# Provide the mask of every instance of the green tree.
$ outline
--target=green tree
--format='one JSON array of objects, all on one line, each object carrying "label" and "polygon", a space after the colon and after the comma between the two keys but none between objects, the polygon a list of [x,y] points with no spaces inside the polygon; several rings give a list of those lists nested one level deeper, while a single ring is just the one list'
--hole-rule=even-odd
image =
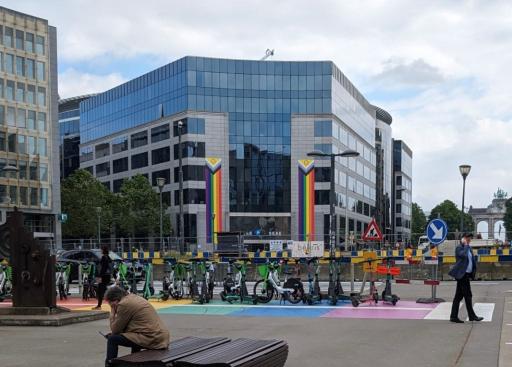
[{"label": "green tree", "polygon": [[504,218],[504,224],[506,231],[506,237],[508,240],[512,239],[512,199],[509,199],[506,203],[506,212]]},{"label": "green tree", "polygon": [[[159,194],[153,190],[147,178],[141,175],[137,175],[129,179],[125,180],[121,188],[116,207],[119,213],[115,216],[119,221],[119,226],[123,233],[134,237],[159,236],[160,211]],[[164,234],[169,232],[169,217],[164,214]]]},{"label": "green tree", "polygon": [[412,243],[417,243],[419,237],[425,233],[425,229],[427,224],[427,219],[421,207],[416,203],[412,203],[412,219],[411,221]]},{"label": "green tree", "polygon": [[[447,223],[448,227],[448,239],[455,239],[455,235],[456,231],[460,231],[460,223],[461,211],[457,207],[455,203],[449,200],[445,200],[432,209],[429,219],[430,220],[440,217],[442,219]],[[464,213],[463,221],[464,227],[464,231],[469,232],[474,230],[474,224],[472,218],[468,213]]]},{"label": "green tree", "polygon": [[112,220],[111,209],[112,195],[106,187],[86,170],[78,170],[63,181],[61,191],[62,211],[68,215],[68,221],[62,225],[64,237],[73,238],[83,238],[96,237],[98,224],[96,207],[101,207],[101,228],[102,235],[109,233]]}]

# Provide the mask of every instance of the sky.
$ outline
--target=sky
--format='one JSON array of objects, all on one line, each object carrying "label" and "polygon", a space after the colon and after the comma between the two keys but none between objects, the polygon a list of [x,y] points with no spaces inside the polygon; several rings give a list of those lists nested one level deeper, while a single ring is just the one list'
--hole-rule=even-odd
[{"label": "sky", "polygon": [[103,91],[187,55],[227,58],[260,59],[268,48],[276,50],[273,60],[331,60],[341,69],[370,102],[387,110],[393,117],[393,138],[404,140],[413,151],[413,198],[426,212],[447,198],[461,207],[462,181],[458,167],[461,163],[473,166],[466,182],[466,206],[487,207],[499,187],[512,194],[512,162],[509,151],[512,146],[512,73],[509,68],[512,63],[512,2],[500,1],[355,0],[227,1],[121,0],[3,0],[2,6],[48,19],[58,32],[59,94],[63,98]]}]

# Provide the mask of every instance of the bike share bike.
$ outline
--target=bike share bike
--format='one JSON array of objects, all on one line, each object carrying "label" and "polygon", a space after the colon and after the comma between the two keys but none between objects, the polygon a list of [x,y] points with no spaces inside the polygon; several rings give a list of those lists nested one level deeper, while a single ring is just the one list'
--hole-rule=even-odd
[{"label": "bike share bike", "polygon": [[319,279],[320,269],[320,263],[318,257],[306,259],[307,266],[308,272],[308,282],[309,288],[308,293],[305,294],[303,302],[309,304],[307,305],[312,305],[316,303],[321,303],[323,297],[320,291]]},{"label": "bike share bike", "polygon": [[12,267],[6,264],[1,264],[0,267],[0,302],[4,302],[2,301],[7,298],[12,298]]},{"label": "bike share bike", "polygon": [[[227,275],[224,279],[223,286],[224,289],[220,292],[221,301],[226,301],[230,304],[234,302],[257,304],[257,297],[254,295],[249,295],[246,284],[247,265],[252,261],[247,258],[242,258],[240,259],[229,259],[228,262]],[[234,266],[237,270],[237,274],[233,280],[233,273],[232,269]]]},{"label": "bike share bike", "polygon": [[201,304],[205,303],[209,303],[210,299],[210,293],[208,290],[208,281],[207,277],[209,272],[207,268],[206,259],[200,258],[191,258],[190,261],[190,279],[189,283],[190,295],[192,302],[200,303]]},{"label": "bike share bike", "polygon": [[296,304],[302,301],[304,297],[304,292],[303,285],[300,278],[287,278],[292,273],[288,271],[287,259],[282,259],[283,267],[283,272],[285,275],[285,279],[282,287],[279,275],[280,265],[276,262],[267,262],[266,264],[258,266],[258,270],[262,278],[262,279],[256,282],[253,290],[258,302],[263,303],[269,303],[275,295],[280,298],[280,301],[288,301],[293,304]]},{"label": "bike share bike", "polygon": [[128,267],[125,262],[120,262],[115,265],[114,270],[114,284],[122,288],[126,291],[130,290],[129,289],[129,283],[127,278],[128,274]]},{"label": "bike share bike", "polygon": [[82,288],[83,286],[82,295],[82,299],[86,301],[90,299],[95,299],[97,296],[97,284],[95,283],[96,271],[96,265],[93,261],[85,264],[79,263],[80,272],[82,277]]},{"label": "bike share bike", "polygon": [[58,262],[55,267],[56,271],[56,284],[60,300],[67,299],[67,295],[69,294],[69,277],[71,270],[71,264],[61,263]]}]

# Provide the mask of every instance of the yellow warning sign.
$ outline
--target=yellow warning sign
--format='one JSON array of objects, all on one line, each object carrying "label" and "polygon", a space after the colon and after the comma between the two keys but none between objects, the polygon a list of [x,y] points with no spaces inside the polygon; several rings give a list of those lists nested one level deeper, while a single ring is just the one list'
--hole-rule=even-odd
[{"label": "yellow warning sign", "polygon": [[377,259],[377,253],[373,251],[364,251],[363,254],[363,271],[367,273],[373,272],[372,273],[377,271],[378,262]]}]

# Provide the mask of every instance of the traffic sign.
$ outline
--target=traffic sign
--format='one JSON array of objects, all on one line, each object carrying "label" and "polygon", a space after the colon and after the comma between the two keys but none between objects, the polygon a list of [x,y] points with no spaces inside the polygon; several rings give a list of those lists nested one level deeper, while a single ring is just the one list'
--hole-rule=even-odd
[{"label": "traffic sign", "polygon": [[441,219],[433,219],[428,223],[426,233],[429,240],[432,244],[436,246],[444,242],[446,238],[448,231],[448,227],[445,221]]},{"label": "traffic sign", "polygon": [[383,238],[382,233],[374,218],[372,218],[372,219],[365,231],[362,238],[366,241],[382,241]]}]

